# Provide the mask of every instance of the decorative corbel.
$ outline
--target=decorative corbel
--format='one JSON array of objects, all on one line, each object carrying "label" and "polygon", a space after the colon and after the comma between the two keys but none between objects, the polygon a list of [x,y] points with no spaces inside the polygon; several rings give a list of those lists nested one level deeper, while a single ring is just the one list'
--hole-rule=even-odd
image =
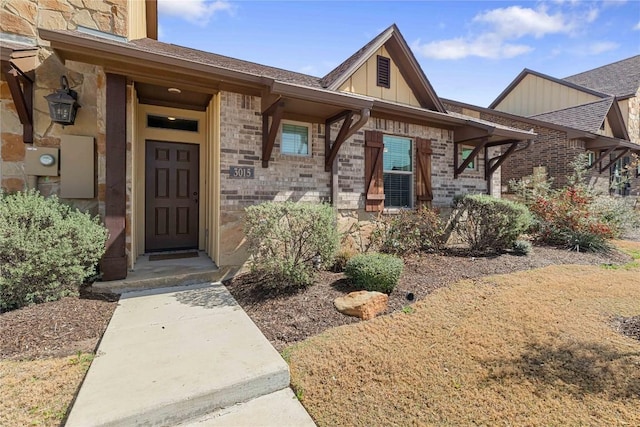
[{"label": "decorative corbel", "polygon": [[[273,104],[262,113],[263,126],[262,127],[263,132],[262,139],[262,168],[268,168],[268,164],[272,153],[279,127],[283,116],[284,108],[284,101],[277,101]],[[269,116],[272,116],[271,125],[269,127]]]},{"label": "decorative corbel", "polygon": [[[23,126],[23,143],[33,143],[32,99],[33,87],[33,81],[28,76],[9,64],[3,61],[2,71],[6,80],[20,121]],[[22,86],[19,82],[22,81]]]}]

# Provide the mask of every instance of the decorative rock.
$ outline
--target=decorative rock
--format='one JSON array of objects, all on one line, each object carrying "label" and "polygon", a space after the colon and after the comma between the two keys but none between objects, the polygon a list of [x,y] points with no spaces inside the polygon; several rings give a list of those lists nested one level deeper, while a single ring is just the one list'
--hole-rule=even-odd
[{"label": "decorative rock", "polygon": [[373,318],[378,314],[387,310],[388,295],[379,292],[363,290],[349,293],[345,296],[339,297],[334,300],[334,305],[339,312],[348,315],[358,317],[364,320],[368,320]]}]

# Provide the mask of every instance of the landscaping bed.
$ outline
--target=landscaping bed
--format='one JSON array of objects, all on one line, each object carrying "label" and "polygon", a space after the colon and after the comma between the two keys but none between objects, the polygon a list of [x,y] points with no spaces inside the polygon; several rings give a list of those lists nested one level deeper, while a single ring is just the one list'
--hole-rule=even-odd
[{"label": "landscaping bed", "polygon": [[[239,275],[225,284],[234,297],[271,342],[279,351],[292,344],[318,334],[329,328],[361,321],[356,318],[343,315],[334,308],[333,301],[337,297],[354,290],[342,273],[320,272],[313,285],[303,290],[288,292],[279,292],[265,286],[263,281],[249,273]],[[404,271],[397,287],[389,296],[389,307],[386,314],[401,310],[411,303],[422,299],[435,290],[461,280],[562,264],[600,265],[626,263],[632,258],[617,251],[606,253],[582,253],[546,247],[535,247],[532,253],[527,256],[518,256],[507,254],[484,257],[444,254],[419,254],[406,259]],[[413,293],[413,302],[406,299],[409,293]]]}]

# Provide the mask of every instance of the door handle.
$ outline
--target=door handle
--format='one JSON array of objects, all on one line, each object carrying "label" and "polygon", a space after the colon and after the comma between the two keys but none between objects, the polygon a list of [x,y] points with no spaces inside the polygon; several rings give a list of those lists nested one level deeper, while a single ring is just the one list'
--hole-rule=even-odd
[{"label": "door handle", "polygon": [[199,192],[193,192],[194,199],[193,199],[196,204],[198,203],[198,197],[197,199],[198,193]]}]

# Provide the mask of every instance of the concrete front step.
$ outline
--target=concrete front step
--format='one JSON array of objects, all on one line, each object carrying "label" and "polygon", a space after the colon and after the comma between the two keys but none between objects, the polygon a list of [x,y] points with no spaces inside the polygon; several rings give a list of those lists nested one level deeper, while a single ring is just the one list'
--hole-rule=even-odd
[{"label": "concrete front step", "polygon": [[126,278],[121,280],[102,282],[95,282],[92,286],[92,290],[99,292],[110,292],[119,294],[127,292],[178,286],[183,286],[204,283],[220,282],[232,277],[239,270],[239,266],[217,267],[205,253],[201,252],[195,257],[185,258],[167,259],[156,261],[149,261],[149,254],[138,257],[133,270],[129,271]]},{"label": "concrete front step", "polygon": [[67,420],[66,426],[118,426],[151,425],[169,426],[287,388],[290,379],[287,365],[221,283],[209,284],[134,292],[123,294],[100,344],[97,354],[90,368]]},{"label": "concrete front step", "polygon": [[236,427],[241,426],[264,427],[280,427],[285,426],[308,427],[314,427],[315,423],[299,402],[289,387],[282,390],[244,402],[186,422],[179,424],[180,427]]}]

